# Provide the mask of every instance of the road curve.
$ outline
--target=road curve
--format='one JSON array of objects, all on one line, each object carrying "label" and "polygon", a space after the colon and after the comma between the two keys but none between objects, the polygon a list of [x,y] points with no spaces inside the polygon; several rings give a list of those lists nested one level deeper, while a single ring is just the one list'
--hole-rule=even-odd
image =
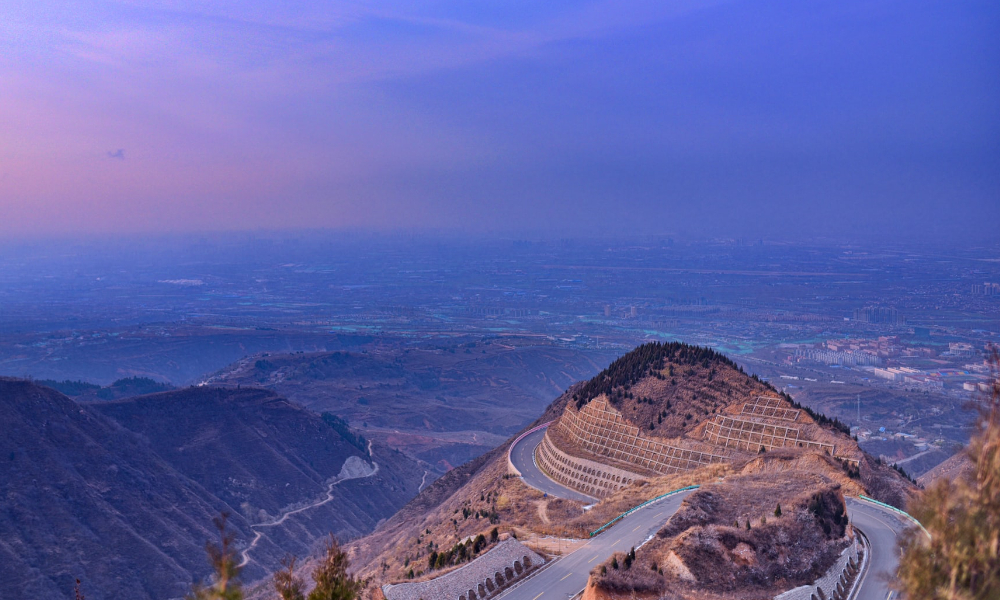
[{"label": "road curve", "polygon": [[897,539],[899,535],[912,524],[891,511],[869,502],[853,498],[847,498],[848,514],[854,526],[864,532],[871,544],[870,565],[859,590],[856,600],[887,600],[893,592],[890,587],[890,582],[894,579],[898,561]]},{"label": "road curve", "polygon": [[534,453],[536,448],[541,442],[546,432],[547,428],[542,428],[523,437],[510,448],[510,460],[521,474],[522,480],[531,487],[555,497],[582,501],[589,504],[596,503],[597,499],[574,490],[552,480],[545,475],[538,467],[534,459]]},{"label": "road curve", "polygon": [[551,565],[501,596],[505,600],[566,600],[585,589],[591,569],[608,559],[614,552],[627,552],[633,547],[638,547],[647,539],[656,533],[679,508],[683,500],[691,491],[685,491],[673,495],[639,509],[624,518],[576,550],[563,556]]},{"label": "road curve", "polygon": [[[500,596],[505,600],[546,600],[571,598],[585,588],[590,570],[607,559],[615,552],[626,552],[656,533],[680,507],[683,500],[691,491],[679,493],[642,508],[624,518],[615,525],[515,588]],[[896,539],[909,525],[893,512],[862,500],[847,498],[848,511],[854,525],[866,534],[871,544],[870,565],[858,592],[856,600],[887,600],[894,596],[890,584],[898,564]]]}]

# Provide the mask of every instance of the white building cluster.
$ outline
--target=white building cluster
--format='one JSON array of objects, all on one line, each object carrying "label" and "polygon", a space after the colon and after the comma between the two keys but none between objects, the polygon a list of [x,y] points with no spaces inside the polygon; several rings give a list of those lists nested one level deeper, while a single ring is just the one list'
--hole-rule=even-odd
[{"label": "white building cluster", "polygon": [[882,364],[882,358],[875,354],[863,351],[847,350],[800,349],[795,351],[795,357],[805,358],[826,364],[834,364],[850,366],[877,366]]}]

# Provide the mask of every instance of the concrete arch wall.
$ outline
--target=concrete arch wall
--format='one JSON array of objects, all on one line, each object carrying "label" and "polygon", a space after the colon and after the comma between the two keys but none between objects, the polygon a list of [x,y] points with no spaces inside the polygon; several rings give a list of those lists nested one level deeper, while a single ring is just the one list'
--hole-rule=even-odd
[{"label": "concrete arch wall", "polygon": [[643,476],[619,468],[572,456],[558,449],[547,434],[536,451],[536,462],[548,476],[568,487],[599,498],[608,496]]},{"label": "concrete arch wall", "polygon": [[528,576],[536,569],[545,563],[545,559],[514,539],[504,541],[483,555],[453,571],[427,581],[392,584],[381,586],[387,600],[418,600],[431,598],[445,600],[491,600],[501,594],[513,584]]}]

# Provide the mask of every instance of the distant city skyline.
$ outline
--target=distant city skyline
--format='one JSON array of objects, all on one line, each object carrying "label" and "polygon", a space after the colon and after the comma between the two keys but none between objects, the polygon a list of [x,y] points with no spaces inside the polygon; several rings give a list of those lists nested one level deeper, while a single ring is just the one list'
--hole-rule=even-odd
[{"label": "distant city skyline", "polygon": [[51,0],[10,0],[0,10],[0,239],[79,235],[311,229],[541,235],[676,235],[682,237],[996,240],[1000,213],[1000,6],[986,2],[706,2],[412,3],[206,3],[190,0],[96,2],[68,7]]}]

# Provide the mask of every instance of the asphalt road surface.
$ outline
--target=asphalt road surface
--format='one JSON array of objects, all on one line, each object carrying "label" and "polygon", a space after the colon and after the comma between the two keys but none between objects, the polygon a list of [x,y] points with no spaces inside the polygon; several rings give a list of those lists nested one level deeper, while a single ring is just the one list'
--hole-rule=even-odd
[{"label": "asphalt road surface", "polygon": [[[671,496],[634,512],[552,565],[529,578],[513,589],[500,596],[505,600],[546,600],[570,598],[585,588],[590,570],[611,556],[615,552],[625,552],[641,543],[660,529],[679,508],[689,491]],[[891,600],[895,595],[889,585],[898,563],[897,539],[910,523],[892,511],[859,499],[847,498],[848,512],[853,524],[867,535],[871,546],[870,564],[860,588],[857,600]],[[534,451],[547,430],[542,429],[527,436],[515,445],[511,452],[511,459],[527,484],[552,496],[593,502],[597,500],[554,482],[538,469],[534,460]]]},{"label": "asphalt road surface", "polygon": [[847,498],[848,513],[854,526],[866,534],[871,545],[870,566],[860,588],[857,600],[887,600],[892,592],[889,585],[898,564],[898,550],[896,545],[898,537],[911,524],[895,513],[859,499]]},{"label": "asphalt road surface", "polygon": [[[501,596],[505,600],[565,600],[574,596],[585,588],[592,569],[607,559],[615,552],[627,552],[633,547],[637,547],[657,532],[678,509],[682,501],[691,491],[685,491],[668,497],[637,510],[589,541],[585,545],[570,553]],[[637,563],[635,568],[648,566]]]},{"label": "asphalt road surface", "polygon": [[596,498],[591,497],[569,488],[548,478],[536,465],[534,459],[534,450],[541,442],[547,429],[541,429],[523,437],[511,450],[511,459],[515,467],[521,472],[523,481],[531,487],[555,497],[582,501],[589,504],[597,502]]}]

